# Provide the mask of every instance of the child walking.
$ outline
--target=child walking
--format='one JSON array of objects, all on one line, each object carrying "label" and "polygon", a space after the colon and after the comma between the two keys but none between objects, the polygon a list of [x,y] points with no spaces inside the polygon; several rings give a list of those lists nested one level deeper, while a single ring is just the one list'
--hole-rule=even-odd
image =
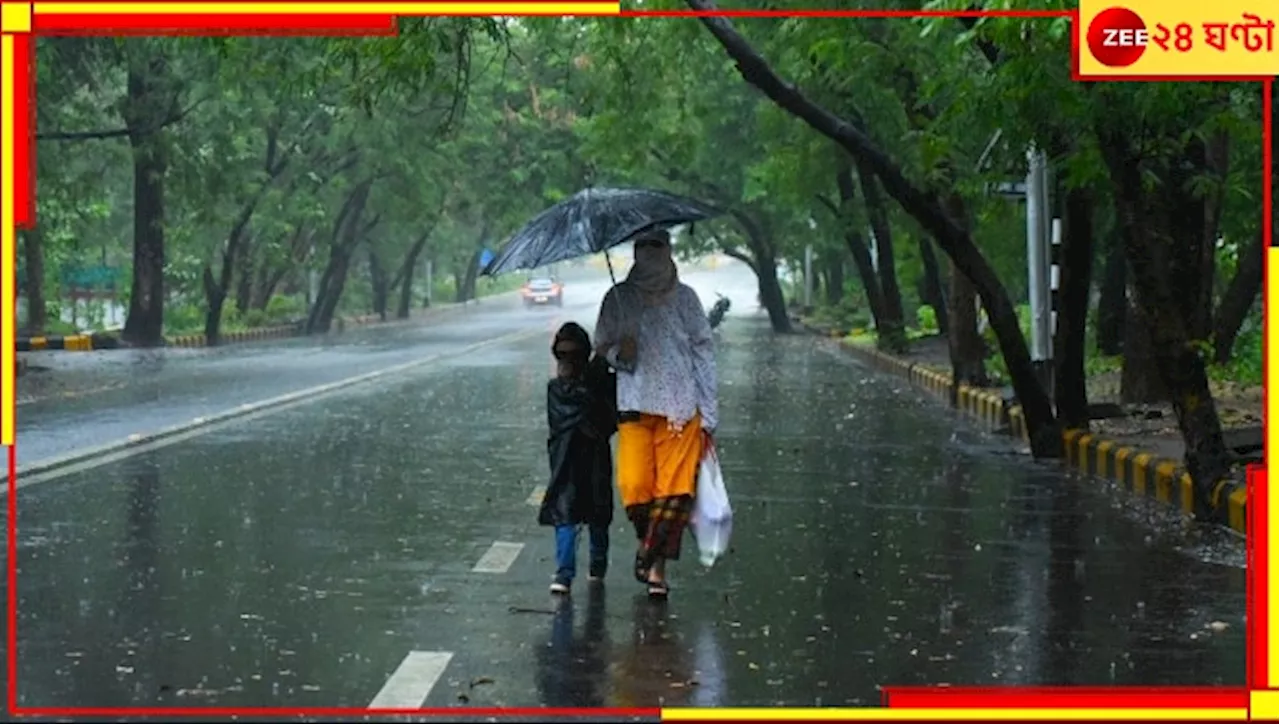
[{"label": "child walking", "polygon": [[551,587],[552,594],[568,595],[576,572],[576,553],[579,529],[585,525],[589,534],[589,582],[601,582],[606,575],[608,564],[609,528],[612,522],[614,504],[610,439],[617,427],[614,375],[603,357],[592,357],[590,338],[580,325],[570,322],[562,326],[555,335],[551,350],[557,362],[557,376],[548,382],[547,409],[549,431],[548,444],[550,479],[539,513],[539,524],[555,527],[557,569]]}]

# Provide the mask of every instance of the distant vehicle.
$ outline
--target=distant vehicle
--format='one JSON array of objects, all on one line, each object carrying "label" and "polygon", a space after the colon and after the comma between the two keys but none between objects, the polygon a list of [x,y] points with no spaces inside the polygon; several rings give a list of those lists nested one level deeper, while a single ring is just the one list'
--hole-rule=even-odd
[{"label": "distant vehicle", "polygon": [[526,307],[546,305],[554,305],[560,308],[563,304],[563,286],[558,280],[548,277],[534,277],[527,281],[522,290],[523,302]]}]

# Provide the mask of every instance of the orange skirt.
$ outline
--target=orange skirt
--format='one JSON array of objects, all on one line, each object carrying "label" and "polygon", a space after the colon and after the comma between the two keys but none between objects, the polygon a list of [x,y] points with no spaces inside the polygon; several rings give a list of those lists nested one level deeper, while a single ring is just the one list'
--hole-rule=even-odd
[{"label": "orange skirt", "polygon": [[616,474],[623,506],[645,505],[662,498],[695,495],[696,478],[703,448],[703,437],[700,418],[697,414],[678,433],[670,429],[666,418],[643,413],[639,420],[619,424]]}]

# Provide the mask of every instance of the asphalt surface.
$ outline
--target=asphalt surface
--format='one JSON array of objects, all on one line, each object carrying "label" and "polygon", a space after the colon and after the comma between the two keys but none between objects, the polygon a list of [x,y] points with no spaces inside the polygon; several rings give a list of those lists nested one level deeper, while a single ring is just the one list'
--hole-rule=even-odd
[{"label": "asphalt surface", "polygon": [[[357,371],[523,329],[528,336],[107,464],[29,486],[19,491],[18,694],[22,706],[367,706],[388,700],[464,708],[499,706],[839,706],[876,704],[882,684],[1243,684],[1245,572],[1239,543],[1206,529],[1189,529],[1148,503],[1015,455],[1006,440],[987,436],[902,382],[866,369],[816,337],[775,338],[755,311],[749,279],[726,272],[690,276],[708,307],[715,290],[728,291],[735,306],[719,337],[722,460],[735,509],[733,551],[710,570],[700,567],[692,541],[672,572],[673,598],[662,606],[647,601],[628,571],[633,545],[620,512],[616,515],[611,572],[600,590],[578,582],[568,603],[549,596],[553,535],[535,522],[537,488],[546,477],[544,404],[550,331],[562,320],[594,321],[594,294],[568,295],[564,310],[479,309],[432,325],[384,332],[356,350],[318,350],[284,376],[299,389],[346,363]],[[63,439],[126,433],[201,409],[288,391],[257,369],[271,353],[211,355],[201,382],[157,381],[140,419],[111,421],[102,407],[44,412],[42,432],[20,431],[19,444],[51,453]]]},{"label": "asphalt surface", "polygon": [[[528,328],[529,315],[521,315],[521,300],[515,295],[503,295],[459,308],[449,308],[416,322],[359,328],[328,336],[282,339],[212,348],[169,348],[153,350],[108,350],[93,352],[45,352],[26,355],[36,370],[19,379],[17,418],[17,444],[20,466],[53,458],[75,450],[182,423],[232,407],[356,376],[370,371],[452,351],[464,346]],[[607,275],[575,269],[566,285],[566,309],[588,309],[607,290]],[[531,311],[547,318],[555,312],[548,308]]]}]

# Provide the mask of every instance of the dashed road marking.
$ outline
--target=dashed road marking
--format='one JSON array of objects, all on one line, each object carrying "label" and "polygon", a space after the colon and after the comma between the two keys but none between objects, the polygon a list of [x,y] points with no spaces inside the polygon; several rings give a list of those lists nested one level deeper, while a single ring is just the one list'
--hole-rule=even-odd
[{"label": "dashed road marking", "polygon": [[473,567],[472,572],[479,573],[489,573],[500,574],[508,571],[524,547],[525,543],[519,543],[496,541],[490,547]]},{"label": "dashed road marking", "polygon": [[534,507],[540,507],[545,497],[546,491],[545,486],[536,486],[526,500],[527,504]]},{"label": "dashed road marking", "polygon": [[429,694],[446,669],[453,655],[453,652],[412,651],[402,661],[369,705],[367,709],[413,709],[422,707]]}]

